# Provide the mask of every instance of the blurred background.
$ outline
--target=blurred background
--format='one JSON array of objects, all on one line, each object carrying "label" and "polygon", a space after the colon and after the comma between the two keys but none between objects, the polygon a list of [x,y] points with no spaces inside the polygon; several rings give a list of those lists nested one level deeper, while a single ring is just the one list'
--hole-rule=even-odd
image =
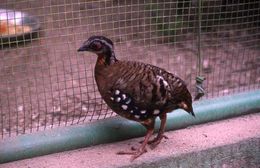
[{"label": "blurred background", "polygon": [[[113,40],[117,58],[123,60],[134,60],[152,64],[164,68],[169,71],[176,74],[185,80],[193,96],[195,95],[195,78],[200,75],[205,77],[204,86],[207,94],[202,99],[213,98],[251,90],[260,89],[260,1],[254,0],[116,0],[0,0],[0,16],[7,16],[10,11],[15,14],[19,13],[18,19],[29,18],[33,23],[21,22],[19,26],[8,17],[0,17],[0,127],[0,134],[1,138],[62,126],[84,123],[115,116],[102,100],[98,92],[93,76],[93,69],[96,59],[95,55],[88,53],[77,53],[77,48],[91,35],[103,35]],[[14,26],[14,33],[7,27]],[[197,64],[200,57],[202,64]]]}]

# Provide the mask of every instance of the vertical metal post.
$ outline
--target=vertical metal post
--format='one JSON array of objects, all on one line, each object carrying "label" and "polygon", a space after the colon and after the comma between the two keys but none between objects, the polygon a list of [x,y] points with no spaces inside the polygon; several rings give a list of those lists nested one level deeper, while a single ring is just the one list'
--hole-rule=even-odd
[{"label": "vertical metal post", "polygon": [[196,81],[196,94],[194,100],[197,100],[200,99],[203,95],[204,97],[205,91],[203,87],[203,82],[205,79],[202,75],[202,65],[203,57],[201,53],[201,5],[201,0],[197,0],[197,32],[198,45],[197,60],[197,68],[198,66]]},{"label": "vertical metal post", "polygon": [[197,7],[198,7],[197,12],[197,22],[198,20],[197,25],[198,45],[197,63],[198,71],[198,75],[196,76],[201,76],[202,72],[202,60],[203,60],[201,52],[201,0],[197,0],[197,4],[198,2]]}]

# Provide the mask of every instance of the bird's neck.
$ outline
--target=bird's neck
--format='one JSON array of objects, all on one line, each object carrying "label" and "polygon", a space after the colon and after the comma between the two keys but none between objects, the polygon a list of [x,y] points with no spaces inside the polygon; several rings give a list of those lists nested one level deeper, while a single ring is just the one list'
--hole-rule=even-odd
[{"label": "bird's neck", "polygon": [[96,64],[96,66],[108,66],[113,64],[118,61],[115,56],[115,55],[114,51],[107,51],[109,52],[97,54],[98,56]]},{"label": "bird's neck", "polygon": [[113,66],[112,65],[116,63],[118,61],[115,56],[113,51],[109,53],[103,54],[98,54],[97,63],[96,61],[95,70],[95,80],[96,80],[99,92],[101,93],[105,92],[109,86],[110,85],[106,82],[110,80],[109,77],[111,77],[111,76],[107,74],[110,74],[111,72],[111,68],[113,68]]}]

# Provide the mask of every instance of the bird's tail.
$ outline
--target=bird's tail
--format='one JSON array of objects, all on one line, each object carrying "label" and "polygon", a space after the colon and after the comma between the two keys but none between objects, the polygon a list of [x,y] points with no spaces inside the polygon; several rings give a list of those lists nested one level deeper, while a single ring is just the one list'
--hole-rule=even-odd
[{"label": "bird's tail", "polygon": [[191,103],[187,103],[183,101],[182,102],[178,104],[180,108],[184,109],[186,111],[194,117],[195,117],[195,112],[194,114],[193,108]]},{"label": "bird's tail", "polygon": [[196,117],[194,112],[193,109],[192,104],[188,109],[188,113],[189,113],[194,117]]}]

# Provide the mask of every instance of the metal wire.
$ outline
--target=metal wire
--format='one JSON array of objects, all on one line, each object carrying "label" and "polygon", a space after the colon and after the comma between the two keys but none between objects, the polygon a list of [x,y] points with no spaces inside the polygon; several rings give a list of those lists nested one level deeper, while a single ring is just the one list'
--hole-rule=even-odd
[{"label": "metal wire", "polygon": [[[207,93],[204,99],[232,94],[260,88],[260,6],[258,0],[217,0],[201,1],[199,21],[197,13],[198,9],[196,0],[177,1],[163,0],[93,0],[89,1],[77,0],[73,1],[61,0],[52,1],[36,0],[15,0],[11,1],[1,0],[0,9],[7,9],[25,12],[39,19],[40,27],[35,37],[17,41],[18,40],[4,42],[0,34],[0,136],[4,138],[11,136],[58,127],[84,123],[110,117],[116,115],[106,105],[100,96],[94,80],[93,70],[96,59],[94,55],[85,53],[80,55],[76,51],[83,41],[92,35],[98,34],[107,36],[113,40],[115,44],[116,54],[119,59],[140,61],[156,65],[178,75],[185,80],[194,96],[195,79],[198,70],[197,63],[197,56],[199,52],[203,55],[201,72],[207,79],[205,85]],[[201,31],[197,42],[198,32],[196,26],[200,23]]]}]

